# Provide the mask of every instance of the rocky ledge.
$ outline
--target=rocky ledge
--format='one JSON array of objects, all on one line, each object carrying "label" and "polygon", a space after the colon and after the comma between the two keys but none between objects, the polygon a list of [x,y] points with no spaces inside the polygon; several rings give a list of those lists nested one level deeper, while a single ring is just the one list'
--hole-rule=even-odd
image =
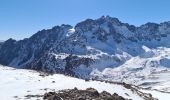
[{"label": "rocky ledge", "polygon": [[85,90],[79,90],[76,88],[72,89],[62,90],[58,92],[51,92],[45,93],[43,98],[45,99],[43,100],[129,100],[127,99],[122,97],[115,93],[113,94],[107,93],[109,92],[104,91],[100,93],[95,89],[93,88],[88,88]]}]

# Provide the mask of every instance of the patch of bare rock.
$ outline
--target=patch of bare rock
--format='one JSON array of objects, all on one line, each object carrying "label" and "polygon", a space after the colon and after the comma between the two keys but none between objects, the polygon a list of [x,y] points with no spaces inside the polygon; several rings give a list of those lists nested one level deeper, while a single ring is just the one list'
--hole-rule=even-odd
[{"label": "patch of bare rock", "polygon": [[43,100],[129,100],[127,99],[122,97],[115,93],[113,94],[107,93],[109,92],[104,91],[100,93],[95,89],[93,88],[88,88],[85,90],[79,90],[76,88],[72,89],[62,90],[58,92],[51,92],[45,93],[43,98],[45,99]]}]

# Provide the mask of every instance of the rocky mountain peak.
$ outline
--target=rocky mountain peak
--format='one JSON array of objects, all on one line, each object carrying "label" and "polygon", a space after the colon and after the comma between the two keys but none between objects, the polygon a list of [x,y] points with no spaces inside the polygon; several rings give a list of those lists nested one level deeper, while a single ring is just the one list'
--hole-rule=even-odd
[{"label": "rocky mountain peak", "polygon": [[147,46],[149,48],[156,48],[163,44],[163,45],[167,47],[170,45],[165,41],[169,40],[169,35],[170,31],[169,22],[163,24],[149,23],[143,25],[139,27],[134,26],[127,23],[123,23],[116,18],[113,18],[109,16],[103,16],[97,19],[88,19],[79,23],[74,27],[70,25],[64,24],[59,26],[55,26],[50,29],[44,29],[38,32],[32,36],[30,38],[18,41],[11,39],[8,40],[1,45],[0,46],[0,64],[6,65],[19,68],[28,68],[50,72],[57,72],[67,74],[71,74],[76,76],[85,77],[89,75],[93,69],[97,69],[102,70],[106,68],[112,68],[117,67],[124,63],[132,57],[137,56],[145,52],[143,45]]}]

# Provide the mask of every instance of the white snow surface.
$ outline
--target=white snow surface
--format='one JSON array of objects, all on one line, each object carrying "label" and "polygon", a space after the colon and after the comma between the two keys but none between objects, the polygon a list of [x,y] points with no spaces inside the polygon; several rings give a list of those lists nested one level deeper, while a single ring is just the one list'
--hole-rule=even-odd
[{"label": "white snow surface", "polygon": [[[120,85],[105,83],[104,82],[92,81],[87,82],[84,80],[79,79],[66,76],[57,74],[44,77],[40,76],[38,72],[30,70],[18,69],[11,68],[7,67],[0,66],[0,94],[1,100],[19,100],[17,99],[20,98],[22,100],[26,98],[25,96],[28,95],[34,95],[38,94],[42,95],[46,92],[51,91],[56,91],[64,89],[72,89],[76,87],[79,89],[85,89],[91,87],[97,89],[99,92],[106,91],[113,94],[113,93],[117,93],[119,95],[124,97],[125,98],[136,100],[144,100],[136,94],[134,93],[130,90]],[[31,98],[31,100],[36,100],[36,98]],[[14,97],[16,96],[19,98],[16,98]],[[55,81],[55,83],[51,82],[54,81]],[[128,95],[125,94],[127,93]]]},{"label": "white snow surface", "polygon": [[143,50],[144,48],[145,52],[138,56],[134,57],[133,57],[120,66],[115,68],[105,68],[103,71],[95,70],[91,73],[91,77],[97,79],[95,78],[102,80],[107,80],[120,82],[124,82],[140,86],[144,88],[149,88],[159,90],[159,91],[170,92],[170,48],[160,47],[155,49],[151,49],[145,46],[143,46]]},{"label": "white snow surface", "polygon": [[155,97],[159,99],[160,100],[169,100],[170,96],[170,94],[165,93],[161,93],[158,91],[144,90],[140,90],[143,92],[147,93],[151,93],[153,97]]},{"label": "white snow surface", "polygon": [[[29,95],[42,95],[47,92],[52,91],[56,91],[66,89],[72,89],[76,87],[79,89],[85,89],[91,87],[97,89],[99,92],[106,91],[112,94],[115,93],[126,98],[134,100],[142,100],[144,99],[134,92],[133,92],[129,89],[126,88],[121,85],[116,84],[112,84],[103,82],[95,81],[86,81],[81,79],[73,78],[71,77],[58,74],[51,75],[47,76],[44,77],[40,76],[40,73],[35,71],[22,69],[16,69],[4,66],[0,66],[0,94],[1,100],[16,100],[21,99],[19,100],[24,100],[27,98],[24,96]],[[160,100],[168,100],[169,97],[170,99],[170,94],[166,93],[164,93],[152,90],[143,90],[141,89],[142,92],[147,93],[151,93],[152,95]],[[37,98],[31,98],[31,100],[37,100]],[[17,97],[17,98],[15,97],[16,95]],[[38,98],[41,99],[43,98]]]}]

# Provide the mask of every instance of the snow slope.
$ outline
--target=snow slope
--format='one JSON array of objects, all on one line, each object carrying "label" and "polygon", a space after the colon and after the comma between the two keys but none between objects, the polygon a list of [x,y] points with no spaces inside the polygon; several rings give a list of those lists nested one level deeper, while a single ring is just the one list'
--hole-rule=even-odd
[{"label": "snow slope", "polygon": [[149,88],[159,90],[159,91],[170,92],[170,64],[169,66],[170,60],[170,48],[160,47],[156,49],[150,49],[146,47],[142,47],[145,49],[145,52],[139,56],[133,57],[122,65],[116,68],[107,68],[102,71],[95,71],[91,73],[91,77],[94,78],[102,80],[108,80],[113,81],[124,82],[140,86],[144,88]]},{"label": "snow slope", "polygon": [[[98,90],[99,92],[106,91],[113,94],[113,93],[117,93],[119,95],[129,99],[136,100],[142,100],[144,99],[134,92],[131,91],[131,90],[124,87],[122,85],[105,83],[103,82],[93,81],[89,81],[87,82],[83,80],[75,78],[69,77],[62,75],[57,74],[44,77],[40,76],[40,73],[31,70],[17,69],[1,66],[0,67],[0,94],[1,100],[18,100],[19,98],[22,100],[26,98],[25,96],[28,95],[35,95],[37,94],[42,95],[46,92],[51,91],[56,91],[64,89],[72,89],[75,87],[77,87],[79,89],[85,89],[91,87],[92,87]],[[163,94],[168,97],[166,98],[170,97],[170,95],[163,93],[158,92],[161,94]],[[36,100],[38,98],[31,98],[32,100]],[[161,99],[160,97],[160,100],[167,100],[165,99]]]}]

